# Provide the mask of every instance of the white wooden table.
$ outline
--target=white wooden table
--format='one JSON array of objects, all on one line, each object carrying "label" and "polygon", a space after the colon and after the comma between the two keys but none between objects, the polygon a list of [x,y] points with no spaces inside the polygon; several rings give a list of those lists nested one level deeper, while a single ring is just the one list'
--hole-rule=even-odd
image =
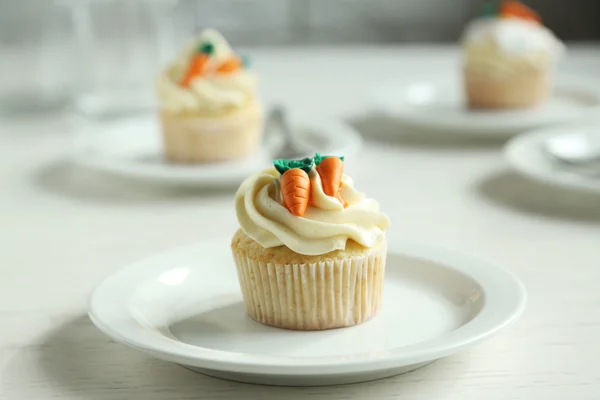
[{"label": "white wooden table", "polygon": [[[407,375],[359,385],[324,388],[279,388],[244,385],[205,377],[114,343],[94,328],[86,316],[86,299],[91,290],[104,276],[149,254],[217,235],[229,235],[237,228],[231,192],[211,193],[143,185],[97,175],[71,167],[61,159],[68,139],[66,122],[58,116],[0,120],[0,370],[0,399],[147,399],[351,399],[378,398],[487,400],[530,399],[600,399],[600,196],[562,191],[528,181],[507,170],[497,145],[427,141],[415,137],[392,144],[368,142],[360,158],[351,160],[347,168],[359,188],[380,201],[394,223],[391,234],[458,249],[499,263],[519,275],[529,289],[529,304],[522,319],[490,340],[464,352]],[[306,110],[350,117],[363,130],[383,129],[366,115],[364,95],[371,83],[434,68],[455,68],[458,54],[450,48],[389,47],[255,51],[255,59],[264,81],[264,94],[267,99],[286,99],[290,105]],[[573,49],[563,69],[578,72],[598,73],[600,65],[600,46],[580,46]],[[396,169],[394,185],[385,185],[384,171]]]}]

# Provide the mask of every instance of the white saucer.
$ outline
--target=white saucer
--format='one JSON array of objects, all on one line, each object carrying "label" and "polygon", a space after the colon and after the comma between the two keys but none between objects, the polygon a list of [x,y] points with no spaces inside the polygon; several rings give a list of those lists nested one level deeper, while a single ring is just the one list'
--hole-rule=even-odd
[{"label": "white saucer", "polygon": [[[230,162],[187,165],[179,165],[168,162],[163,156],[162,143],[158,123],[154,115],[144,115],[103,123],[97,123],[88,127],[82,132],[78,132],[75,139],[74,148],[70,153],[70,159],[78,165],[104,172],[128,177],[165,183],[186,184],[205,186],[237,186],[251,173],[271,165],[272,156],[264,149],[244,160]],[[290,125],[298,145],[309,154],[320,153],[352,156],[362,145],[362,139],[358,133],[350,127],[338,121],[324,118],[295,116],[290,119]]]},{"label": "white saucer", "polygon": [[526,295],[523,285],[512,275],[488,263],[462,255],[425,246],[408,244],[392,245],[387,261],[383,310],[374,320],[355,327],[334,330],[311,332],[290,331],[264,326],[246,316],[227,239],[171,250],[132,265],[112,275],[97,287],[89,301],[89,315],[97,327],[117,341],[146,352],[155,357],[177,363],[208,375],[244,382],[279,385],[325,385],[358,382],[386,377],[409,371],[470,346],[494,333],[518,317],[524,308]]},{"label": "white saucer", "polygon": [[568,134],[597,134],[600,130],[600,126],[576,126],[537,130],[517,137],[511,140],[506,144],[504,152],[506,158],[510,165],[520,172],[530,177],[548,184],[569,189],[585,190],[600,193],[600,170],[596,176],[589,173],[583,173],[560,163],[550,157],[546,152],[544,147],[549,139]]},{"label": "white saucer", "polygon": [[589,80],[572,77],[561,77],[557,81],[551,97],[543,104],[532,110],[497,111],[469,110],[465,105],[462,83],[456,76],[449,74],[441,76],[433,76],[407,81],[398,81],[380,85],[375,88],[372,95],[374,111],[410,125],[428,129],[448,131],[448,133],[482,137],[505,137],[545,126],[578,120],[600,110],[600,84]]}]

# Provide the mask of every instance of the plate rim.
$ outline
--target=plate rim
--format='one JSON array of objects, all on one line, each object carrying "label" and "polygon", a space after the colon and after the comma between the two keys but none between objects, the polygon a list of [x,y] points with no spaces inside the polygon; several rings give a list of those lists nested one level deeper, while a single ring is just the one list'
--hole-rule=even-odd
[{"label": "plate rim", "polygon": [[[352,373],[373,372],[438,359],[455,353],[462,349],[473,345],[495,333],[518,318],[524,310],[527,297],[525,286],[515,275],[496,265],[472,256],[434,246],[401,241],[390,243],[388,254],[404,255],[428,260],[465,275],[479,284],[486,296],[481,311],[471,320],[457,329],[435,338],[422,342],[388,351],[391,355],[365,360],[360,358],[352,360],[344,358],[326,361],[321,359],[316,362],[316,358],[298,358],[252,355],[242,362],[236,353],[217,350],[204,351],[199,347],[179,342],[179,345],[167,349],[148,344],[148,340],[143,343],[133,335],[116,330],[107,325],[98,309],[98,298],[106,287],[110,287],[110,281],[138,270],[143,270],[143,264],[159,262],[160,258],[202,246],[229,245],[229,239],[220,238],[175,248],[138,261],[108,276],[93,290],[88,302],[88,314],[94,325],[110,337],[126,345],[143,351],[161,359],[181,364],[222,371],[276,375],[332,375]],[[499,295],[504,289],[508,292],[508,296]],[[490,309],[495,305],[501,312]]]},{"label": "plate rim", "polygon": [[[156,120],[156,115],[149,113],[133,115],[112,120],[96,122],[90,126],[86,126],[81,129],[74,129],[73,136],[73,143],[66,152],[66,158],[75,165],[95,171],[121,177],[168,184],[204,186],[237,186],[247,177],[248,173],[244,168],[237,168],[235,172],[224,178],[224,172],[212,178],[205,173],[198,175],[194,174],[194,169],[198,169],[198,165],[180,166],[176,168],[186,168],[185,174],[169,173],[167,168],[158,170],[154,168],[144,168],[138,164],[129,162],[113,163],[109,159],[90,156],[84,151],[96,138],[88,139],[84,136],[94,134],[101,135],[103,131],[126,125],[138,121],[148,122]],[[357,130],[342,119],[319,114],[308,114],[299,112],[290,115],[290,122],[293,126],[316,127],[324,127],[328,130],[336,130],[335,136],[345,136],[348,140],[340,147],[331,151],[337,153],[356,154],[363,145],[363,138]],[[240,163],[250,159],[257,163],[264,163],[267,168],[271,158],[265,150],[261,148],[245,160],[239,160]]]},{"label": "plate rim", "polygon": [[[583,118],[588,115],[592,115],[600,109],[600,80],[593,77],[583,77],[569,73],[562,73],[556,76],[554,86],[569,90],[575,88],[588,94],[593,94],[597,103],[583,109],[579,112],[571,113],[569,117],[563,118],[556,117],[523,121],[512,122],[508,119],[504,119],[501,126],[491,126],[492,122],[483,120],[479,121],[473,120],[465,124],[466,118],[460,118],[458,122],[454,120],[448,121],[448,119],[438,120],[434,118],[424,122],[425,118],[412,118],[416,113],[410,112],[410,107],[398,107],[392,112],[382,99],[382,93],[386,92],[385,87],[393,86],[405,89],[411,85],[421,82],[428,82],[439,86],[454,82],[449,74],[433,73],[426,75],[420,75],[412,79],[399,79],[380,82],[374,85],[370,92],[369,103],[372,111],[411,126],[438,131],[444,130],[456,135],[496,138],[502,138],[511,137],[521,132],[559,124],[568,123]],[[460,83],[460,76],[456,75],[459,83]]]},{"label": "plate rim", "polygon": [[[532,130],[511,139],[504,145],[503,154],[507,163],[517,171],[534,180],[560,187],[567,189],[573,189],[582,190],[590,192],[600,192],[600,179],[593,179],[589,178],[584,175],[572,174],[578,178],[566,178],[572,175],[566,170],[567,175],[553,174],[531,167],[531,163],[524,160],[521,154],[526,151],[529,154],[535,153],[539,157],[544,158],[540,145],[544,139],[555,135],[564,134],[567,129],[571,131],[592,131],[597,132],[600,128],[600,124],[586,123],[588,124],[580,124],[556,127],[550,127]],[[546,165],[551,165],[549,161]]]}]

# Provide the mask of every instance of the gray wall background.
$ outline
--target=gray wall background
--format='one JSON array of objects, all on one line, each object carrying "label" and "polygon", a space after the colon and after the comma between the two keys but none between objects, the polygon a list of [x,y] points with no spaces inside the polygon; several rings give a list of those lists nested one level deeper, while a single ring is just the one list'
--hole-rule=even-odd
[{"label": "gray wall background", "polygon": [[[325,43],[435,41],[449,42],[457,39],[464,23],[474,15],[485,0],[179,0],[176,5],[160,12],[182,34],[206,26],[218,28],[241,44],[260,44],[271,45],[297,43]],[[20,43],[34,43],[46,35],[68,39],[72,28],[68,3],[92,3],[94,28],[102,35],[127,37],[134,23],[149,33],[152,28],[152,7],[148,5],[176,1],[169,0],[0,0],[0,44],[5,46]],[[545,23],[564,39],[587,40],[600,39],[600,0],[526,0],[543,16]],[[125,10],[132,2],[145,4],[130,14],[138,13],[134,20]]]},{"label": "gray wall background", "polygon": [[[112,85],[123,86],[125,82],[137,82],[147,86],[156,70],[179,48],[183,40],[204,27],[211,27],[221,30],[235,46],[258,45],[270,46],[339,44],[456,42],[465,24],[477,14],[484,0],[0,0],[0,108],[7,105],[28,108],[33,101],[43,104],[58,104],[76,93]],[[600,40],[600,0],[527,0],[542,16],[546,24],[564,40]]]}]

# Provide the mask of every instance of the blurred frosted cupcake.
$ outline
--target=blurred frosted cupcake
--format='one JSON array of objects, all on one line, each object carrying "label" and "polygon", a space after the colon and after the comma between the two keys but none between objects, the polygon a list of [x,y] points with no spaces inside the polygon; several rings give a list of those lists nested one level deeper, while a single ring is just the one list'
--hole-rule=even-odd
[{"label": "blurred frosted cupcake", "polygon": [[249,70],[244,60],[234,53],[225,39],[215,30],[205,30],[187,46],[177,59],[160,74],[157,81],[157,92],[161,108],[160,113],[165,152],[168,159],[175,162],[190,163],[220,161],[242,158],[251,154],[259,144],[262,126],[262,112],[258,97],[256,76]]},{"label": "blurred frosted cupcake", "polygon": [[390,225],[388,217],[380,212],[378,203],[355,190],[351,179],[343,173],[343,158],[317,156],[313,159],[295,160],[275,160],[275,167],[250,176],[240,187],[236,195],[236,212],[241,228],[235,233],[231,245],[248,314],[256,321],[272,326],[296,330],[320,330],[357,325],[375,316],[381,307],[387,247],[385,231]]},{"label": "blurred frosted cupcake", "polygon": [[551,31],[542,25],[540,17],[533,11],[518,1],[504,1],[496,4],[488,3],[483,15],[468,25],[463,36],[463,44],[465,53],[463,71],[466,94],[470,108],[485,109],[508,109],[533,107],[549,97],[556,62],[565,48]]}]

